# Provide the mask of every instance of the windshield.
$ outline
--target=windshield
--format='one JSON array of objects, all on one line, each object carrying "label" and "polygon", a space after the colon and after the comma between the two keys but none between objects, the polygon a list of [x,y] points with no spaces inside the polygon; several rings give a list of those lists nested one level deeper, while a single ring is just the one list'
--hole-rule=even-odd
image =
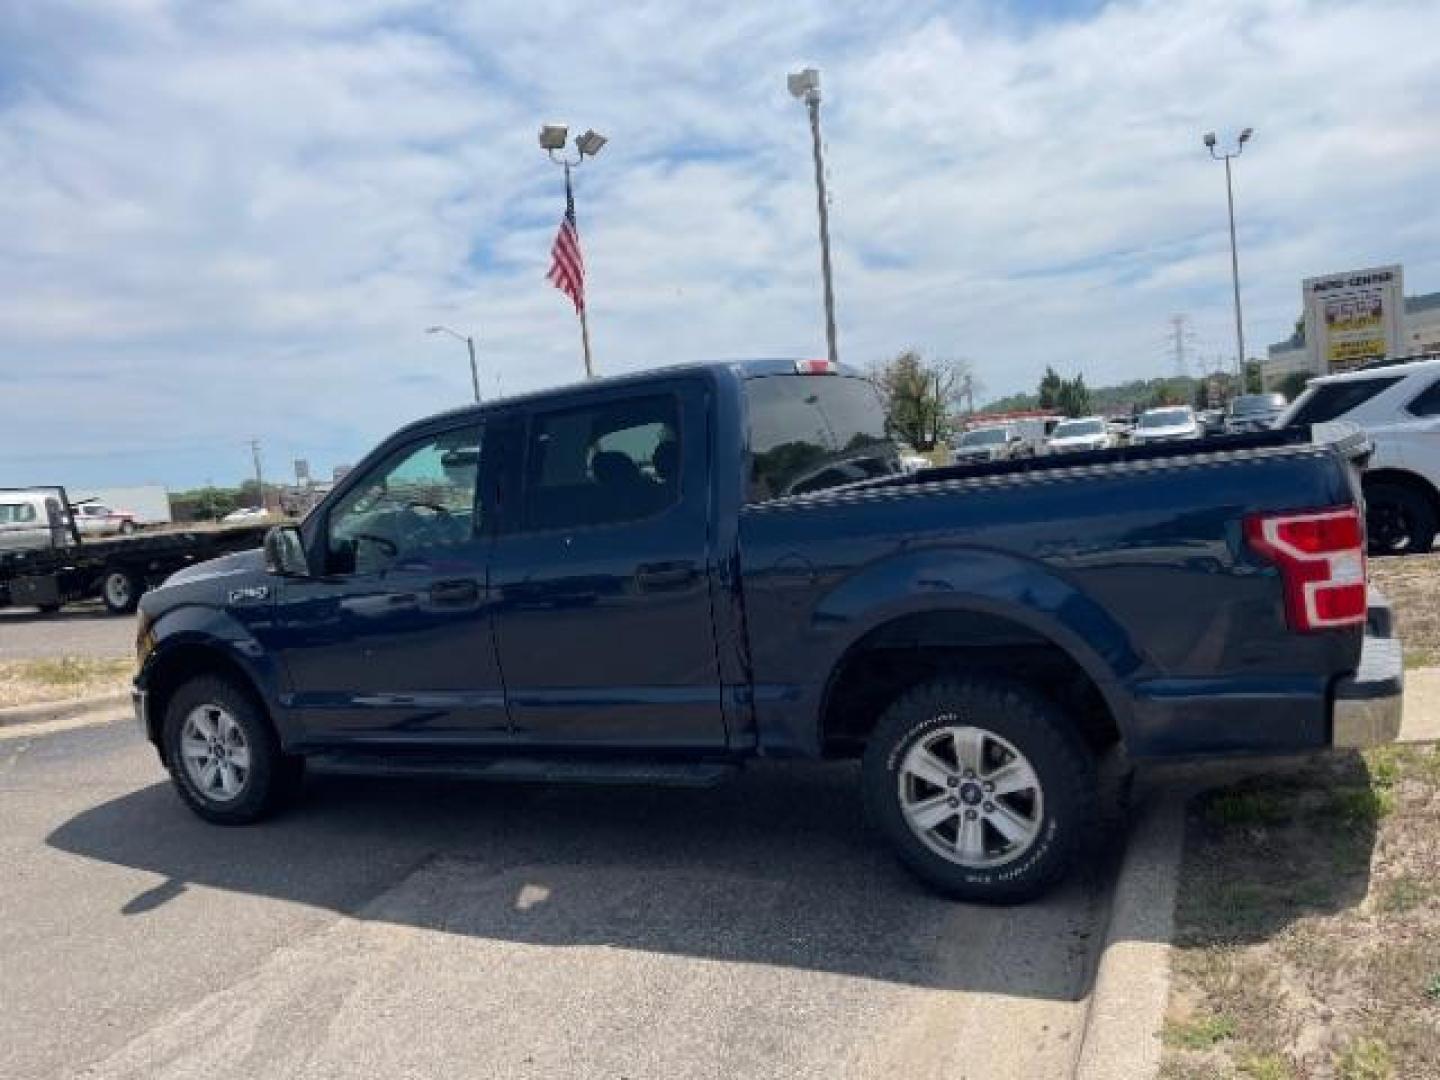
[{"label": "windshield", "polygon": [[1103,422],[1099,420],[1077,420],[1063,422],[1056,427],[1052,437],[1057,439],[1064,438],[1101,435],[1105,433]]},{"label": "windshield", "polygon": [[785,375],[752,378],[745,382],[751,452],[750,501],[758,502],[783,496],[810,492],[872,478],[897,474],[901,471],[895,446],[886,434],[885,409],[877,391],[866,379],[845,376]]},{"label": "windshield", "polygon": [[1001,428],[982,428],[965,433],[960,440],[958,446],[988,446],[1003,443],[1005,439],[1005,430]]},{"label": "windshield", "polygon": [[1232,405],[1232,415],[1264,413],[1281,410],[1286,406],[1285,396],[1278,394],[1248,395],[1236,398]]},{"label": "windshield", "polygon": [[1183,408],[1156,410],[1143,414],[1138,425],[1142,428],[1155,428],[1185,425],[1191,422],[1190,410]]}]

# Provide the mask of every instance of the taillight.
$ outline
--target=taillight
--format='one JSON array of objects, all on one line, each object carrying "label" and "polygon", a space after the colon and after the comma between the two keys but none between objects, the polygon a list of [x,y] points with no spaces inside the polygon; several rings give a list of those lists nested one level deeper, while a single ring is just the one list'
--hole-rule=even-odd
[{"label": "taillight", "polygon": [[1288,623],[1292,629],[1305,632],[1362,624],[1366,620],[1367,602],[1364,534],[1359,512],[1354,506],[1293,513],[1248,515],[1244,521],[1245,535],[1251,547],[1277,565],[1283,579]]},{"label": "taillight", "polygon": [[812,375],[829,374],[838,374],[837,365],[826,359],[802,359],[795,361],[795,369],[797,374],[808,374]]}]

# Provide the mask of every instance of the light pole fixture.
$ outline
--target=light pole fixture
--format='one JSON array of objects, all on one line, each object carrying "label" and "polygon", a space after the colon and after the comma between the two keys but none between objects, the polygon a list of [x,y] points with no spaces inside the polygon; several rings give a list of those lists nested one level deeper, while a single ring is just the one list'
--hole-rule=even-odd
[{"label": "light pole fixture", "polygon": [[565,149],[569,128],[562,124],[545,124],[539,129],[538,142],[551,161],[563,167],[566,193],[566,212],[552,252],[553,262],[549,280],[567,294],[575,304],[581,327],[584,363],[587,378],[594,376],[584,292],[584,274],[574,210],[574,201],[571,170],[582,165],[587,158],[594,158],[609,140],[603,135],[590,128],[574,139],[575,157],[566,156]]},{"label": "light pole fixture", "polygon": [[425,333],[430,334],[444,333],[464,343],[467,348],[472,379],[472,385],[475,403],[481,403],[481,395],[473,336],[463,335],[448,327],[441,325],[427,327]]},{"label": "light pole fixture", "polygon": [[817,199],[828,358],[832,365],[838,362],[828,215],[828,201],[825,181],[819,116],[820,94],[820,72],[813,68],[806,68],[787,77],[787,86],[792,96],[805,102],[808,110],[811,131]]},{"label": "light pole fixture", "polygon": [[1213,160],[1223,160],[1225,167],[1230,244],[1232,260],[1232,279],[1237,347],[1237,376],[1242,390],[1245,384],[1245,366],[1246,362],[1239,278],[1231,160],[1240,156],[1245,145],[1253,135],[1255,129],[1247,127],[1240,132],[1233,151],[1217,153],[1217,137],[1213,131],[1204,134],[1203,141]]}]

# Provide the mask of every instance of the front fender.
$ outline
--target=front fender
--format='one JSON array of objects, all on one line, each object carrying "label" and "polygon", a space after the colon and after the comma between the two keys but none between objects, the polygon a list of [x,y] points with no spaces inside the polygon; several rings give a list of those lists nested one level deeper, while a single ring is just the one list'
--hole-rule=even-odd
[{"label": "front fender", "polygon": [[158,616],[147,629],[154,641],[140,666],[134,681],[139,690],[150,692],[161,672],[168,678],[172,664],[195,665],[201,651],[216,657],[227,667],[235,669],[248,681],[271,715],[284,744],[290,741],[283,714],[271,706],[283,691],[283,673],[278,663],[260,644],[241,621],[228,611],[204,604],[187,604],[170,609]]}]

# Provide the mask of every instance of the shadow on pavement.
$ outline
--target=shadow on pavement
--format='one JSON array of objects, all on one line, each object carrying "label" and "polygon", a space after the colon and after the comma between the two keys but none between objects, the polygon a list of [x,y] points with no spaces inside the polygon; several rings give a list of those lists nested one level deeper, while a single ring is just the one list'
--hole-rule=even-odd
[{"label": "shadow on pavement", "polygon": [[711,789],[544,787],[311,777],[301,806],[274,821],[239,830],[207,826],[184,810],[166,784],[155,784],[87,810],[50,833],[47,843],[65,852],[163,875],[165,882],[129,900],[123,913],[139,918],[195,885],[276,898],[376,920],[508,942],[560,946],[609,946],[725,961],[809,969],[919,986],[1075,1001],[1088,993],[1114,850],[1047,899],[1021,908],[986,908],[952,903],[930,893],[899,869],[861,818],[856,768],[844,764],[800,767],[756,766],[731,783]]}]

